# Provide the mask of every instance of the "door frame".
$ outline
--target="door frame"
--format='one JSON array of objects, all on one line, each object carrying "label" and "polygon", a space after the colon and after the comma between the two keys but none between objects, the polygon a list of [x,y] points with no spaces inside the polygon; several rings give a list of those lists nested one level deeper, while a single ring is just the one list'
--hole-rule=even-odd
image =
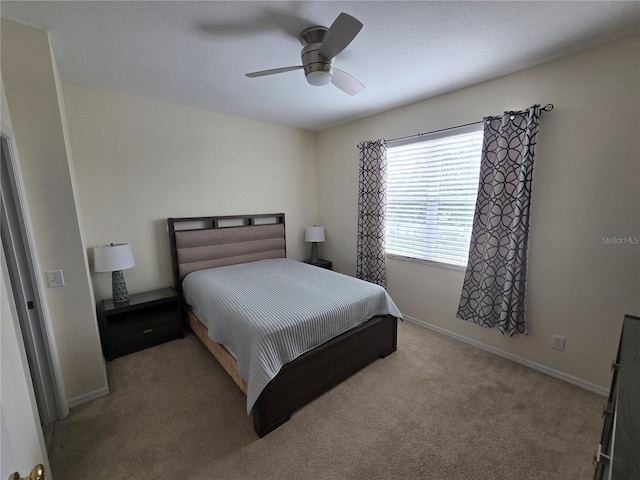
[{"label": "door frame", "polygon": [[63,377],[45,290],[44,279],[39,263],[35,239],[26,199],[26,194],[24,188],[17,149],[13,130],[4,123],[0,122],[0,136],[6,143],[8,152],[7,161],[7,166],[15,191],[16,210],[22,233],[25,237],[25,251],[34,294],[33,300],[42,332],[44,342],[46,358],[49,363],[58,416],[61,420],[69,415],[69,407],[63,381]]}]

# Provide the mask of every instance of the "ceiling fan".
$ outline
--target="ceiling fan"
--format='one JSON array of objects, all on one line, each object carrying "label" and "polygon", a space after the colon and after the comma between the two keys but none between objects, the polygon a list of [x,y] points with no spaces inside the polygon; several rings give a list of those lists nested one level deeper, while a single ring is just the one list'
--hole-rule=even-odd
[{"label": "ceiling fan", "polygon": [[278,68],[249,73],[245,76],[252,78],[282,73],[300,69],[303,69],[308,83],[315,86],[320,86],[332,83],[341,90],[350,95],[355,95],[364,89],[364,85],[355,78],[344,71],[333,66],[334,58],[352,42],[363,26],[361,22],[346,13],[341,13],[329,28],[316,26],[304,30],[300,35],[299,39],[303,46],[301,53],[302,65]]}]

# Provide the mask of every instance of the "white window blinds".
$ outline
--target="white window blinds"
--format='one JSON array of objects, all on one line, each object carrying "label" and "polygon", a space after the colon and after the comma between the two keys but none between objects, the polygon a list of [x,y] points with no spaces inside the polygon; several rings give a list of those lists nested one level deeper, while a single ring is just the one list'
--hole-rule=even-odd
[{"label": "white window blinds", "polygon": [[428,135],[388,146],[386,249],[388,255],[448,264],[466,268],[478,186],[478,180],[482,146],[483,126],[479,124]]}]

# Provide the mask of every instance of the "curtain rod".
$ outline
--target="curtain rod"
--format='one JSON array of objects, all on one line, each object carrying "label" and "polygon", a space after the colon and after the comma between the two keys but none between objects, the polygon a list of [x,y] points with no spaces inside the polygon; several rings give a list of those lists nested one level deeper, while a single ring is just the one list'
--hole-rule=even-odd
[{"label": "curtain rod", "polygon": [[[402,140],[415,137],[418,137],[450,130],[464,127],[484,123],[484,118],[483,120],[466,124],[441,129],[428,132],[420,133],[412,135],[385,140],[386,143]],[[553,110],[554,106],[553,104],[547,104],[539,110],[542,112],[549,112]]]}]

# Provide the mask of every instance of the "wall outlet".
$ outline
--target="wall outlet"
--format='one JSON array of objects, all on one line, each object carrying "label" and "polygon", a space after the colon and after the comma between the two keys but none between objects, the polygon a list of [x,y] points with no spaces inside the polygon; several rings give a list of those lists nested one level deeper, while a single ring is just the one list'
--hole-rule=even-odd
[{"label": "wall outlet", "polygon": [[45,272],[46,274],[49,288],[61,287],[65,285],[64,281],[63,272],[60,270]]},{"label": "wall outlet", "polygon": [[553,335],[552,340],[552,348],[562,351],[564,350],[565,342],[565,337],[560,336],[556,335]]}]

